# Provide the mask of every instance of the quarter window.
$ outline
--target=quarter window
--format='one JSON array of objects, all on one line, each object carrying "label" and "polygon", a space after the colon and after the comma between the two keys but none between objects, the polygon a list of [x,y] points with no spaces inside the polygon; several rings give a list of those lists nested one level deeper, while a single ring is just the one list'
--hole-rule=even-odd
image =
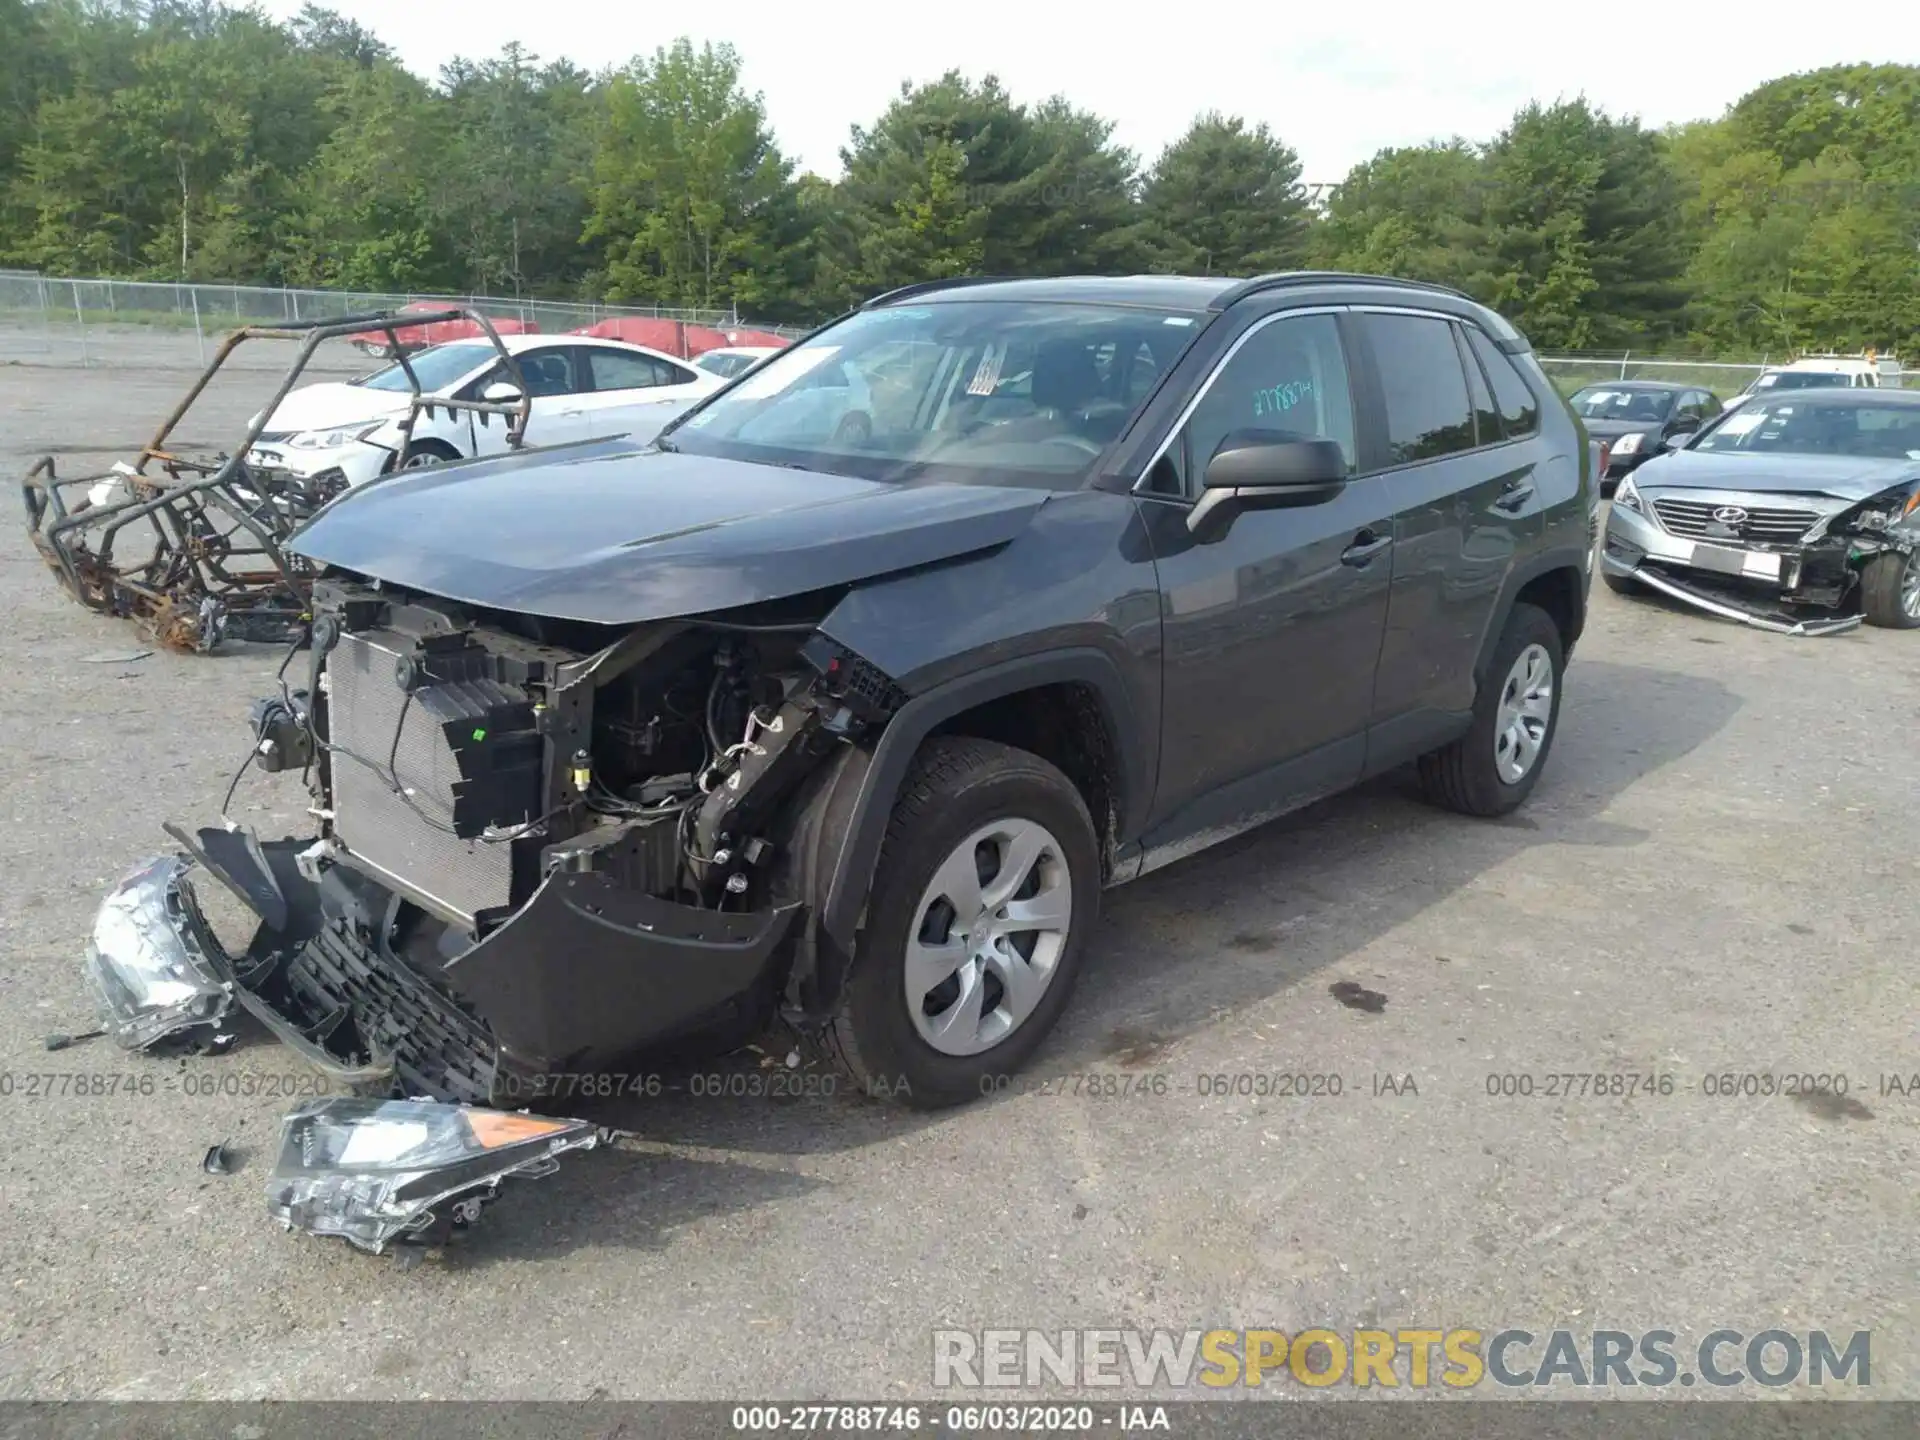
[{"label": "quarter window", "polygon": [[1381,382],[1386,413],[1390,463],[1403,464],[1433,459],[1474,448],[1475,436],[1465,373],[1449,320],[1394,314],[1363,313],[1359,319],[1366,332]]},{"label": "quarter window", "polygon": [[[1501,421],[1480,366],[1470,353],[1462,353],[1474,417],[1476,441],[1480,446],[1497,443],[1503,438]],[[1460,328],[1455,326],[1456,339],[1464,343]]]},{"label": "quarter window", "polygon": [[1539,428],[1539,403],[1532,389],[1509,358],[1494,345],[1477,326],[1468,325],[1466,329],[1472,349],[1490,379],[1496,402],[1501,414],[1505,438],[1512,439],[1532,434]]}]

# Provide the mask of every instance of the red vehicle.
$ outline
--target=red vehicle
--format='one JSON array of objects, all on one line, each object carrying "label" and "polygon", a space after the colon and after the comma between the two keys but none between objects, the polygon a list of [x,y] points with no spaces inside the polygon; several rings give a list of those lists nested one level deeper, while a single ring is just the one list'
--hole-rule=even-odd
[{"label": "red vehicle", "polygon": [[[481,338],[483,333],[476,321],[462,319],[437,321],[416,326],[400,327],[394,332],[403,350],[408,353],[459,340]],[[381,331],[369,331],[349,336],[349,342],[362,351],[381,358],[393,358],[393,346],[387,334]],[[489,317],[500,335],[539,333],[539,324],[506,317]],[[398,314],[419,313],[443,313],[447,307],[443,303],[416,302],[401,308]]]},{"label": "red vehicle", "polygon": [[784,347],[788,342],[783,338],[764,331],[748,329],[721,330],[658,317],[613,317],[573,333],[637,344],[684,359],[693,359],[711,350],[736,347]]}]

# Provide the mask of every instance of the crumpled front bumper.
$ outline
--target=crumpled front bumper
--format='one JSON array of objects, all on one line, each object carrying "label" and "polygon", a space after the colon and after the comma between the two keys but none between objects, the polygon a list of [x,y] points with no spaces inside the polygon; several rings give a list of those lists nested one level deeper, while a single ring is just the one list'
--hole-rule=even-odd
[{"label": "crumpled front bumper", "polygon": [[[594,872],[555,871],[512,918],[477,943],[392,945],[401,904],[389,891],[336,863],[312,872],[311,840],[257,841],[248,831],[168,829],[172,836],[261,920],[243,954],[224,951],[200,912],[182,857],[161,857],[140,868],[104,901],[89,964],[116,1035],[132,1049],[221,1023],[235,1002],[316,1067],[358,1091],[482,1105],[517,1105],[624,1092],[622,1065],[724,1013],[760,984],[780,951],[800,907],[737,913],[695,909],[627,890]],[[145,988],[120,977],[154,976]]]},{"label": "crumpled front bumper", "polygon": [[1615,502],[1607,515],[1600,562],[1606,574],[1632,580],[1707,613],[1776,633],[1805,636],[1830,635],[1852,630],[1863,623],[1860,614],[1810,615],[1764,599],[1756,587],[1769,587],[1778,595],[1789,593],[1800,583],[1805,553],[1781,548],[1777,580],[1758,558],[1749,558],[1741,574],[1702,568],[1696,564],[1697,542],[1671,534],[1645,516]]}]

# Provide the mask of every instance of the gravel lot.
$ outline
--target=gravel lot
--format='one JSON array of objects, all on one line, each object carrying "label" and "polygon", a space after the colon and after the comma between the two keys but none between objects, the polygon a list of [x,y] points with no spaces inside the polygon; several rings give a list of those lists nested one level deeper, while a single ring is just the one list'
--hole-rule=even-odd
[{"label": "gravel lot", "polygon": [[[899,1397],[930,1394],[935,1326],[1428,1327],[1715,1330],[1873,1330],[1873,1395],[1920,1398],[1914,1354],[1920,1100],[1881,1094],[1883,1076],[1919,1072],[1912,937],[1920,931],[1920,637],[1876,631],[1798,642],[1596,592],[1549,769],[1529,809],[1503,823],[1476,823],[1424,809],[1398,780],[1375,784],[1112,894],[1080,993],[1034,1077],[1165,1075],[1168,1093],[1115,1100],[1026,1092],[928,1119],[857,1100],[706,1099],[683,1091],[603,1115],[641,1135],[506,1196],[462,1250],[412,1271],[272,1226],[261,1196],[283,1098],[185,1094],[188,1077],[240,1076],[262,1089],[303,1072],[290,1052],[254,1036],[226,1058],[174,1062],[124,1057],[104,1041],[49,1055],[42,1037],[91,1024],[77,957],[101,890],[134,860],[165,848],[162,820],[212,820],[279,654],[149,655],[133,628],[90,617],[58,594],[15,521],[0,529],[0,783],[6,823],[0,834],[0,1067],[17,1078],[0,1102],[0,1398]],[[39,452],[133,446],[182,391],[187,371],[144,367],[123,369],[0,367],[4,463],[16,474]],[[1617,1071],[1672,1074],[1675,1093],[1627,1099],[1490,1098],[1488,1075]],[[1724,1071],[1842,1073],[1852,1084],[1845,1102],[1708,1097],[1702,1078]],[[1200,1097],[1202,1075],[1338,1074],[1341,1098]],[[21,1076],[40,1073],[158,1076],[156,1095],[26,1097]],[[269,379],[255,370],[184,428],[188,442],[234,438]],[[297,785],[250,780],[237,808],[274,836],[302,823]],[[239,1176],[202,1174],[202,1153],[224,1139],[244,1154]],[[1388,997],[1381,1014],[1347,1007],[1329,992],[1347,980]],[[1374,1095],[1375,1075],[1413,1076],[1418,1094]]]}]

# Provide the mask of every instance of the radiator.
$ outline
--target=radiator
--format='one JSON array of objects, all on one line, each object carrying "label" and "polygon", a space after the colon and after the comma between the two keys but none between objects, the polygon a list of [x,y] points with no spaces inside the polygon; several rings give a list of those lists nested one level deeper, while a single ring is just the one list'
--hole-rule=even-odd
[{"label": "radiator", "polygon": [[[327,673],[335,836],[360,862],[432,902],[446,917],[471,925],[476,912],[511,904],[511,845],[464,840],[435,826],[451,826],[454,783],[460,778],[457,761],[440,728],[418,702],[410,706],[394,675],[403,643],[391,633],[374,630],[344,635],[328,657]],[[412,792],[412,805],[394,791],[386,769],[391,751],[394,776]],[[396,748],[395,730],[405,708],[405,717]]]}]

